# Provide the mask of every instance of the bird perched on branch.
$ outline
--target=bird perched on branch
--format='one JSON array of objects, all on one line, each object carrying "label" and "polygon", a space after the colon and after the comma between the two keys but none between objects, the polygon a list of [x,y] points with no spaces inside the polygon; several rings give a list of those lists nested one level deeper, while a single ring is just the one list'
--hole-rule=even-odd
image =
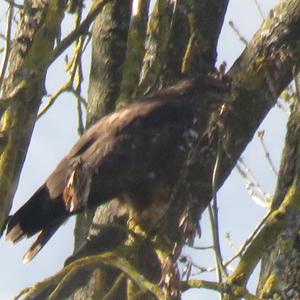
[{"label": "bird perched on branch", "polygon": [[211,113],[222,104],[224,94],[228,89],[227,85],[222,81],[205,76],[197,76],[196,78],[183,80],[177,84],[158,91],[147,97],[103,118],[87,130],[63,159],[46,181],[19,210],[8,218],[6,239],[15,243],[23,238],[38,234],[37,238],[25,255],[23,261],[28,262],[37,254],[61,225],[72,215],[80,212],[87,208],[95,207],[115,197],[128,200],[136,211],[136,215],[142,214],[157,195],[157,190],[163,190],[164,195],[170,193],[170,189],[174,184],[183,165],[191,145],[191,140],[199,138],[205,132]]}]

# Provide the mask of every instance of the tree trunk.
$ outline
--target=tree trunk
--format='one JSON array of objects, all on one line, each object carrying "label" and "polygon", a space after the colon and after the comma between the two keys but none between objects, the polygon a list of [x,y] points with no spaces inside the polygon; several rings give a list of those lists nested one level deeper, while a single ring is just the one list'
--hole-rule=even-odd
[{"label": "tree trunk", "polygon": [[[258,291],[260,296],[272,299],[279,296],[283,299],[299,299],[300,295],[300,289],[299,280],[300,276],[299,269],[300,264],[299,237],[300,217],[297,209],[288,210],[288,218],[290,221],[281,234],[277,236],[275,246],[270,247],[268,254],[263,256]],[[283,151],[280,170],[276,190],[273,198],[272,205],[273,210],[277,209],[282,203],[287,196],[290,189],[293,185],[297,185],[299,191],[299,154],[300,130],[299,126],[300,122],[300,114],[299,105],[300,97],[299,93],[300,83],[299,73],[295,78],[296,90],[295,101],[292,106],[292,110],[288,123],[285,143],[285,147]]]},{"label": "tree trunk", "polygon": [[10,54],[8,74],[3,83],[0,113],[1,120],[0,179],[0,197],[1,201],[0,218],[0,228],[4,225],[12,204],[12,200],[17,187],[21,171],[26,155],[41,100],[45,93],[45,78],[52,54],[55,38],[59,35],[61,23],[64,16],[65,1],[57,1],[53,0],[43,1],[31,1],[20,14],[18,26]]},{"label": "tree trunk", "polygon": [[[92,37],[92,59],[88,95],[87,126],[91,125],[105,115],[111,112],[115,109],[117,99],[119,95],[123,69],[127,46],[127,38],[131,9],[130,1],[118,0],[114,0],[109,2],[98,16],[93,24]],[[124,285],[122,280],[116,281],[120,276],[120,271],[103,266],[91,270],[88,272],[90,279],[83,282],[88,282],[84,288],[77,290],[74,294],[73,299],[103,299],[107,293],[111,293],[111,287],[115,285],[115,281],[119,282],[121,289]],[[91,226],[99,226],[102,224],[110,223],[113,216],[105,205],[100,207],[95,211],[89,211],[77,217],[75,229],[75,241],[74,254],[84,245]],[[101,235],[103,231],[99,230],[92,235]],[[99,220],[94,221],[97,215]],[[104,245],[109,242],[103,242]],[[117,293],[121,295],[122,291]]]}]

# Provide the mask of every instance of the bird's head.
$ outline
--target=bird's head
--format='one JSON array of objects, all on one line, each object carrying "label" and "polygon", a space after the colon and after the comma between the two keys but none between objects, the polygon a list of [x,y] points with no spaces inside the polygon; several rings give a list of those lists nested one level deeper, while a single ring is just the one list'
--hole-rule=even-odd
[{"label": "bird's head", "polygon": [[231,85],[229,81],[224,79],[218,79],[212,76],[203,75],[199,75],[193,79],[193,93],[192,100],[199,103],[201,108],[205,108],[212,112],[222,105],[226,103],[231,90]]}]

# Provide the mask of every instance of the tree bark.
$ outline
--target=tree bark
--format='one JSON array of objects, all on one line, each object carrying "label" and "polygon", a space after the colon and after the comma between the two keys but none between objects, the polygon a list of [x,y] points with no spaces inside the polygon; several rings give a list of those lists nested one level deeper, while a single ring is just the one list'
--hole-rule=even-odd
[{"label": "tree bark", "polygon": [[[104,9],[97,17],[93,26],[92,34],[93,38],[92,43],[92,60],[89,85],[88,97],[87,126],[91,125],[106,114],[112,112],[115,108],[120,90],[123,70],[123,66],[126,54],[129,23],[130,19],[131,7],[130,1],[118,0],[114,0],[106,4]],[[103,267],[94,269],[89,272],[85,270],[86,277],[90,278],[84,288],[78,290],[73,293],[73,299],[78,299],[95,298],[102,299],[110,291],[112,286],[119,276],[119,270]],[[86,241],[91,225],[95,227],[107,223],[111,223],[109,208],[100,206],[97,210],[89,211],[77,217],[75,229],[75,243],[74,252],[76,253]],[[77,285],[78,281],[75,279],[74,290]],[[120,287],[124,286],[122,280],[120,280]],[[95,221],[98,215],[99,220]],[[123,292],[119,291],[119,295]]]},{"label": "tree bark", "polygon": [[45,93],[45,79],[50,60],[53,50],[54,42],[59,33],[62,20],[64,16],[65,1],[48,0],[50,1],[30,1],[20,13],[18,26],[15,41],[10,56],[8,74],[3,83],[3,96],[0,111],[1,123],[0,184],[0,197],[1,201],[0,218],[0,228],[4,225],[12,204],[12,200],[17,187],[21,171],[25,158],[41,100]]},{"label": "tree bark", "polygon": [[[258,292],[261,297],[273,298],[278,296],[284,299],[297,299],[300,297],[299,274],[300,259],[299,248],[299,217],[296,208],[288,212],[289,223],[280,235],[277,236],[275,246],[269,248],[268,255],[264,255],[262,261]],[[299,99],[300,78],[299,73],[295,78],[296,91],[295,100],[292,106],[292,110],[289,119],[285,143],[285,147],[282,154],[281,166],[279,172],[276,190],[272,202],[272,209],[275,210],[281,205],[290,189],[293,185],[299,183],[299,149],[300,135],[299,122],[300,120]]]}]

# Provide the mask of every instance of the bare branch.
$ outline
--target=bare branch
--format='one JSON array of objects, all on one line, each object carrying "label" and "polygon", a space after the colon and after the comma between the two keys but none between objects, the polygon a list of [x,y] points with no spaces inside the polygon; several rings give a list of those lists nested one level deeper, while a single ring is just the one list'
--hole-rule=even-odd
[{"label": "bare branch", "polygon": [[52,55],[51,62],[52,62],[64,51],[77,39],[81,36],[87,34],[90,26],[97,16],[101,11],[104,6],[108,1],[109,0],[99,0],[95,2],[94,1],[90,11],[87,16],[78,27],[78,28],[74,29],[67,37],[63,39],[59,45],[55,48]]},{"label": "bare branch", "polygon": [[235,25],[233,21],[229,21],[229,25],[237,35],[242,43],[246,45],[248,44],[248,42],[246,38],[242,35]]},{"label": "bare branch", "polygon": [[25,7],[22,5],[18,4],[13,1],[15,0],[3,0],[14,7],[19,8],[17,9],[22,9]]},{"label": "bare branch", "polygon": [[[223,274],[226,278],[228,274],[226,269],[223,264],[223,261],[221,249],[219,233],[218,208],[217,199],[217,189],[218,173],[220,164],[221,156],[221,150],[220,143],[219,141],[218,151],[213,171],[212,180],[212,192],[213,200],[212,205],[208,205],[209,218],[210,218],[213,240],[213,246],[215,254],[216,266],[218,281],[220,284],[222,281],[222,276]],[[220,298],[223,297],[221,292]]]},{"label": "bare branch", "polygon": [[270,205],[270,200],[271,198],[269,194],[264,192],[260,184],[256,179],[242,158],[240,157],[237,164],[236,163],[236,168],[242,177],[245,179],[246,183],[246,189],[251,197],[255,203],[261,206],[265,207],[269,207]]},{"label": "bare branch", "polygon": [[115,255],[111,252],[106,252],[94,256],[86,257],[76,260],[56,274],[48,278],[29,289],[25,289],[19,293],[18,297],[14,298],[17,300],[21,297],[25,295],[25,299],[30,299],[31,296],[41,293],[44,289],[54,285],[55,287],[51,294],[49,298],[54,300],[58,295],[65,282],[72,279],[73,277],[81,268],[95,265],[102,264],[120,269],[126,274],[143,290],[149,291],[159,299],[164,299],[164,294],[158,286],[154,284],[149,281],[135,269],[133,265],[125,258],[119,254]]},{"label": "bare branch", "polygon": [[[80,85],[81,87],[82,78],[81,61],[81,57],[83,52],[84,42],[84,37],[80,36],[77,41],[71,61],[67,63],[66,67],[66,71],[69,73],[69,77],[67,81],[53,94],[49,97],[48,101],[42,109],[39,112],[37,117],[38,119],[45,114],[54,103],[61,94],[67,91],[72,92],[76,96],[77,100],[77,107],[83,103],[85,103],[80,95],[81,91]],[[75,31],[80,25],[81,12],[78,12],[76,19]],[[80,126],[79,132],[83,132],[82,114],[79,111],[79,120]],[[75,80],[75,88],[73,86]]]},{"label": "bare branch", "polygon": [[7,67],[10,54],[11,36],[12,23],[14,8],[14,1],[10,1],[10,3],[8,11],[6,27],[5,34],[5,41],[4,54],[1,68],[0,75],[0,90],[1,90]]},{"label": "bare branch", "polygon": [[63,93],[66,91],[69,91],[71,87],[73,81],[71,77],[70,77],[67,82],[62,85],[57,91],[50,96],[46,104],[42,107],[38,113],[37,118],[38,119],[44,115],[55,102],[58,97]]},{"label": "bare branch", "polygon": [[[83,51],[84,43],[84,37],[82,36],[78,39],[77,44],[78,51],[77,60],[77,65],[75,79],[74,77],[75,81],[74,93],[76,97],[77,101],[78,124],[78,132],[81,136],[84,130],[82,108],[81,103],[82,105],[81,96],[81,87],[83,79],[82,68],[82,59],[81,59]],[[76,17],[76,25],[77,29],[80,24],[82,13],[82,9],[80,9],[77,14]]]},{"label": "bare branch", "polygon": [[270,153],[268,150],[266,145],[264,141],[264,135],[265,131],[263,130],[259,131],[258,131],[257,135],[260,141],[263,148],[264,153],[267,160],[272,170],[277,177],[278,175],[278,171],[277,171],[275,166],[271,158]]},{"label": "bare branch", "polygon": [[[241,287],[245,287],[254,269],[265,252],[275,241],[280,233],[296,219],[298,224],[293,224],[299,227],[299,221],[300,209],[298,204],[299,202],[299,193],[294,182],[290,187],[281,205],[278,209],[271,212],[270,213],[265,220],[264,225],[246,249],[242,255],[240,261],[232,274],[227,279],[227,284],[235,284]],[[237,296],[232,297],[226,294],[225,300],[237,299]]]},{"label": "bare branch", "polygon": [[238,248],[237,247],[232,240],[229,232],[227,232],[225,236],[225,238],[227,241],[230,248],[231,248],[236,252],[238,252]]},{"label": "bare branch", "polygon": [[271,213],[271,211],[269,211],[263,218],[260,223],[256,226],[254,230],[250,235],[245,241],[244,243],[233,257],[228,260],[224,265],[227,266],[233,261],[244,253],[246,249],[251,243],[255,237],[261,229],[269,217]]},{"label": "bare branch", "polygon": [[243,297],[243,299],[250,300],[262,300],[248,292],[246,288],[235,287],[233,284],[229,287],[225,284],[213,282],[212,281],[200,280],[188,280],[186,281],[182,281],[181,283],[181,287],[182,291],[185,291],[191,288],[203,288],[220,292],[221,293],[225,293],[225,292],[233,294],[235,296]]},{"label": "bare branch", "polygon": [[258,1],[256,0],[254,0],[255,3],[258,11],[263,21],[264,19],[265,21],[265,17],[260,5]]}]

